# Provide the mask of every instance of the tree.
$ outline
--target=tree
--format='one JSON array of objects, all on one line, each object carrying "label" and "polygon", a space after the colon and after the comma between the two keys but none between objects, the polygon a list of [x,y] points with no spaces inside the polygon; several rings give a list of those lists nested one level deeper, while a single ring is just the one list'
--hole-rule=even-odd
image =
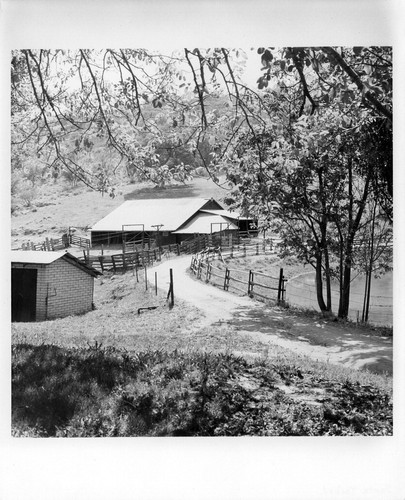
[{"label": "tree", "polygon": [[[306,112],[313,114],[316,109],[337,104],[344,113],[342,117],[349,125],[353,121],[350,111],[353,105],[355,109],[359,104],[370,112],[361,118],[374,130],[375,140],[382,136],[380,154],[380,169],[375,171],[375,176],[379,178],[379,187],[375,186],[377,195],[383,195],[386,212],[392,217],[392,208],[388,202],[387,195],[392,203],[392,47],[287,47],[282,49],[266,48],[258,48],[261,59],[263,75],[258,79],[259,88],[266,88],[274,77],[280,82],[295,82],[300,86],[302,97],[299,116]],[[380,189],[383,181],[384,190]]]},{"label": "tree", "polygon": [[[175,65],[176,58],[150,53],[144,50],[67,51],[23,50],[14,52],[12,63],[12,131],[13,147],[30,142],[31,148],[36,144],[35,153],[42,156],[51,168],[58,165],[70,172],[86,184],[97,189],[100,184],[99,175],[80,162],[80,152],[87,142],[103,142],[105,149],[116,152],[116,160],[109,170],[113,173],[122,163],[138,170],[141,177],[159,182],[154,163],[155,145],[160,142],[157,136],[161,135],[159,110],[165,105],[165,119],[170,118],[172,124],[181,122],[181,114],[187,112],[191,117],[193,105],[190,100],[181,101],[176,94],[182,75]],[[194,134],[193,123],[179,125],[175,134],[186,144],[188,138]],[[152,168],[138,158],[151,160]],[[145,140],[148,134],[153,137],[150,141]],[[107,177],[101,184],[109,182]],[[163,140],[167,140],[167,131]]]}]

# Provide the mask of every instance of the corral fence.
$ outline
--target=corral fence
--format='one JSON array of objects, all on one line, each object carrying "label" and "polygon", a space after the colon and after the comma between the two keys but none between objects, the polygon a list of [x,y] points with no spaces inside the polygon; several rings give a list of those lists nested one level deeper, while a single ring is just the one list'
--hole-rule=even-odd
[{"label": "corral fence", "polygon": [[82,237],[67,233],[58,238],[52,238],[46,237],[44,241],[40,243],[35,244],[30,241],[21,244],[21,250],[46,251],[54,251],[63,250],[71,246],[75,246],[86,249],[90,247],[90,239]]},{"label": "corral fence", "polygon": [[153,265],[154,262],[161,261],[163,254],[159,249],[155,248],[156,249],[146,249],[133,252],[120,253],[108,255],[103,254],[101,255],[91,256],[88,251],[83,250],[83,257],[79,259],[86,264],[89,265],[103,273],[108,272],[125,272],[128,270],[135,270],[139,268]]},{"label": "corral fence", "polygon": [[[248,270],[234,269],[227,267],[224,269],[214,263],[216,259],[220,259],[224,262],[225,257],[233,257],[264,254],[266,251],[266,244],[256,242],[249,245],[243,244],[241,250],[233,247],[227,250],[219,248],[210,248],[203,251],[196,255],[192,256],[190,268],[191,272],[199,279],[225,290],[248,295],[253,298],[272,301],[280,305],[284,303],[286,290],[285,286],[286,280],[284,276],[282,267],[278,276],[274,276],[253,270]],[[269,244],[267,254],[273,253]]]}]

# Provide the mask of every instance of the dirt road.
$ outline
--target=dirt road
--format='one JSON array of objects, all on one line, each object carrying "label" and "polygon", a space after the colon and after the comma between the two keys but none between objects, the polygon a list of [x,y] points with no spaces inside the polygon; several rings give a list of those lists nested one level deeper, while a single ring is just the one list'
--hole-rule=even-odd
[{"label": "dirt road", "polygon": [[169,287],[169,269],[173,269],[175,297],[191,303],[202,311],[204,315],[198,327],[218,323],[225,323],[263,343],[272,343],[317,360],[346,366],[357,369],[368,369],[374,372],[392,374],[393,343],[391,338],[377,337],[368,334],[367,330],[357,329],[355,325],[337,323],[327,320],[302,317],[288,310],[266,306],[247,297],[239,297],[192,278],[187,272],[192,257],[188,256],[166,261],[153,268],[158,277],[158,286],[167,291]]}]

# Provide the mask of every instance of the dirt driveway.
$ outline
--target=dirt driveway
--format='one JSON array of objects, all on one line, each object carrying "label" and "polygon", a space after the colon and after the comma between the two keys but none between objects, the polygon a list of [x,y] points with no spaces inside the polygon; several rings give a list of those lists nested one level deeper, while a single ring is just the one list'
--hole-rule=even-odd
[{"label": "dirt driveway", "polygon": [[393,342],[392,338],[378,337],[368,334],[367,330],[359,329],[352,325],[343,324],[327,320],[307,318],[287,310],[268,306],[246,297],[239,297],[192,278],[187,272],[191,259],[189,255],[164,262],[153,268],[157,275],[159,287],[165,290],[169,289],[169,269],[173,268],[174,286],[174,296],[191,303],[202,311],[204,315],[198,326],[205,326],[217,323],[225,323],[263,343],[272,343],[317,360],[338,364],[357,369],[368,369],[376,373],[387,373],[392,375]]}]

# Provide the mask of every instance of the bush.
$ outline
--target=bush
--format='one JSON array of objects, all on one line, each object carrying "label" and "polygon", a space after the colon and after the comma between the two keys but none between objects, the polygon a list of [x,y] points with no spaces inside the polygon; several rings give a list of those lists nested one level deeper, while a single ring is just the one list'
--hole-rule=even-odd
[{"label": "bush", "polygon": [[26,207],[31,207],[34,200],[36,199],[37,195],[37,190],[33,187],[24,186],[20,191],[19,193],[19,197],[23,203]]},{"label": "bush", "polygon": [[[271,365],[265,359],[252,363],[229,354],[214,354],[199,352],[179,352],[147,351],[132,355],[110,348],[105,350],[98,344],[87,349],[66,349],[51,345],[33,346],[25,343],[13,346],[12,383],[12,413],[13,435],[22,436],[94,437],[99,436],[189,436],[284,435],[349,435],[362,434],[379,435],[392,433],[392,408],[389,395],[376,388],[352,383],[332,382],[280,361]],[[330,393],[324,404],[311,405],[287,395],[276,385],[281,383],[304,390],[310,385],[327,387]]]}]

